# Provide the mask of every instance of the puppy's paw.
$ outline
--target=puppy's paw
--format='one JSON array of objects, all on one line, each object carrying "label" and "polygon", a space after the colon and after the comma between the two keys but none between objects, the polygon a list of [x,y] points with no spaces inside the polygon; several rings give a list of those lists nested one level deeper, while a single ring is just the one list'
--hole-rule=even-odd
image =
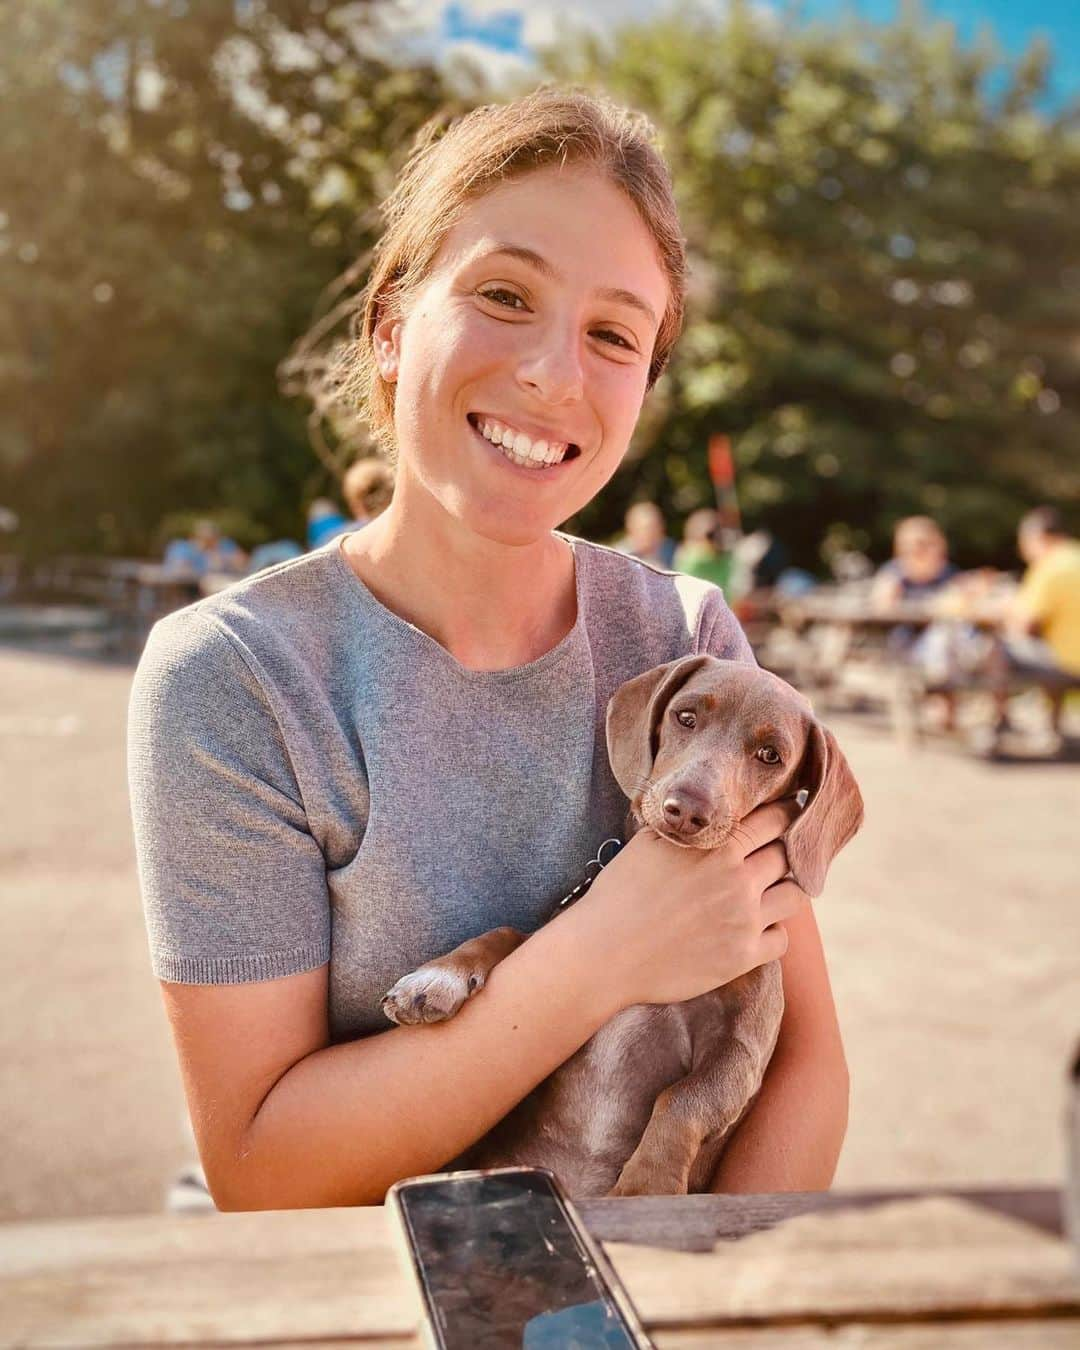
[{"label": "puppy's paw", "polygon": [[623,1169],[614,1187],[608,1192],[608,1196],[675,1195],[687,1195],[687,1180],[668,1167],[653,1166],[631,1157]]},{"label": "puppy's paw", "polygon": [[443,1021],[453,1017],[463,1004],[484,986],[487,973],[481,970],[465,971],[432,963],[402,977],[381,1000],[382,1010],[389,1019],[399,1025],[412,1025]]}]

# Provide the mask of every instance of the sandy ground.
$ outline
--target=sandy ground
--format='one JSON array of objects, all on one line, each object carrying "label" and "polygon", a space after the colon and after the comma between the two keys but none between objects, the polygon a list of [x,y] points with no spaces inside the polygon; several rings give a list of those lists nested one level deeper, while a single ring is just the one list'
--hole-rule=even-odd
[{"label": "sandy ground", "polygon": [[[1059,1182],[1063,1171],[1064,1068],[1080,1029],[1080,767],[1054,764],[986,765],[939,745],[905,753],[878,724],[850,715],[830,719],[860,780],[868,808],[865,830],[836,863],[818,909],[852,1072],[852,1116],[838,1186]],[[160,1209],[168,1179],[190,1156],[172,1044],[147,956],[129,827],[122,742],[131,668],[0,649],[0,1134],[0,1219],[142,1212]]]}]

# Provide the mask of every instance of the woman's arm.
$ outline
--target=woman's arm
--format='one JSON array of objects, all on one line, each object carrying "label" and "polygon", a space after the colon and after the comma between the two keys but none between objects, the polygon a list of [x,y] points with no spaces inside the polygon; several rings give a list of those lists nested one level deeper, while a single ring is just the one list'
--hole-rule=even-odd
[{"label": "woman's arm", "polygon": [[849,1084],[847,1067],[820,937],[812,908],[808,905],[785,924],[789,938],[788,952],[782,960],[785,1007],[777,1048],[767,1070],[759,1096],[726,1147],[709,1188],[714,1192],[733,1193],[827,1190],[832,1182],[847,1127]]},{"label": "woman's arm", "polygon": [[301,1208],[381,1203],[389,1185],[401,1177],[435,1171],[479,1138],[616,1012],[608,984],[595,979],[596,927],[584,905],[541,929],[493,970],[482,994],[446,1023],[403,1027],[351,1042],[329,1045],[327,1022],[327,967],[285,979],[230,986],[162,985],[196,1137],[212,1195],[220,1209]]},{"label": "woman's arm", "polygon": [[[222,986],[163,984],[193,1124],[214,1200],[224,1209],[313,1207],[381,1202],[392,1181],[440,1168],[483,1135],[621,1008],[641,1002],[683,1002],[782,954],[788,939],[778,927],[807,902],[790,884],[775,885],[787,867],[782,849],[767,847],[791,825],[791,805],[775,802],[748,815],[738,841],[712,851],[684,849],[646,830],[634,837],[575,906],[539,930],[495,967],[481,993],[446,1023],[403,1027],[343,1045],[327,1043],[327,967],[277,980]],[[657,929],[656,895],[665,894],[665,923]]]}]

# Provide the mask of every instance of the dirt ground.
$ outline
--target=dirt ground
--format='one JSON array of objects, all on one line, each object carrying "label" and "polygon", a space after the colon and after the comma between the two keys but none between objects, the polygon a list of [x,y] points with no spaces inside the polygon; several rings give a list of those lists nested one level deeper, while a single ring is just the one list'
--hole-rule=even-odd
[{"label": "dirt ground", "polygon": [[[852,1115],[837,1186],[1059,1182],[1063,1173],[1064,1072],[1070,1048],[1080,1035],[1080,766],[1048,763],[987,765],[939,744],[905,752],[870,718],[830,717],[863,788],[868,814],[863,832],[834,865],[826,895],[816,903],[853,1076]],[[129,827],[123,737],[131,668],[0,648],[0,1133],[0,1219],[145,1212],[161,1209],[166,1183],[191,1153],[171,1042],[147,956]]]}]

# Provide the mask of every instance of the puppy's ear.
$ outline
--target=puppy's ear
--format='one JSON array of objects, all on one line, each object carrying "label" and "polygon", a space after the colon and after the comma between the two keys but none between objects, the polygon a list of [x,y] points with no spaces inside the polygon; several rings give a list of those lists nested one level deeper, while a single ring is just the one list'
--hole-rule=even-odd
[{"label": "puppy's ear", "polygon": [[609,702],[606,715],[606,737],[610,764],[618,785],[631,800],[640,792],[649,778],[657,749],[657,725],[670,698],[704,665],[718,659],[708,655],[696,655],[682,658],[651,669],[621,685]]},{"label": "puppy's ear", "polygon": [[828,868],[834,856],[855,834],[863,821],[863,802],[854,776],[832,733],[815,721],[811,723],[798,785],[808,790],[808,800],[800,815],[788,829],[784,840],[793,878],[802,890],[814,898],[822,893]]}]

